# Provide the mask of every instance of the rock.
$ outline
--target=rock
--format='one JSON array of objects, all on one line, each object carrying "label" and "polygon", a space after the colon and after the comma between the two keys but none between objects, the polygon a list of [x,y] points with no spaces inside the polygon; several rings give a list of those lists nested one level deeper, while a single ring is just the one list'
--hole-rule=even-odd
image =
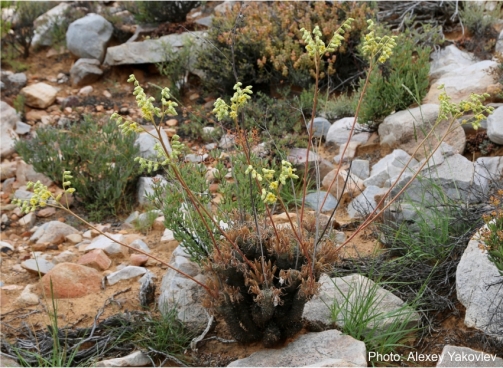
[{"label": "rock", "polygon": [[94,91],[92,86],[85,86],[81,88],[78,93],[79,96],[87,96]]},{"label": "rock", "polygon": [[147,269],[143,267],[131,266],[126,266],[120,270],[113,273],[107,276],[107,280],[110,285],[113,285],[119,282],[119,281],[126,280],[145,274],[147,271]]},{"label": "rock", "polygon": [[5,356],[1,356],[1,363],[2,367],[22,367],[18,362],[12,359]]},{"label": "rock", "polygon": [[176,240],[174,236],[174,235],[173,231],[169,230],[170,229],[165,229],[162,236],[160,240],[162,244],[162,242],[168,242]]},{"label": "rock", "polygon": [[230,149],[234,147],[236,143],[235,141],[236,137],[234,135],[230,134],[224,134],[226,135],[222,136],[220,141],[218,145],[219,148],[224,149]]},{"label": "rock", "polygon": [[501,276],[495,264],[489,260],[487,253],[479,248],[479,235],[478,233],[473,236],[463,254],[456,270],[456,288],[458,300],[466,307],[465,320],[466,327],[473,327],[483,331],[489,335],[496,336],[503,341],[503,334],[495,316],[497,315],[500,302],[503,300],[503,288],[496,283],[501,280]]},{"label": "rock", "polygon": [[[44,175],[35,171],[32,165],[27,165],[22,161],[21,160],[22,163],[26,165],[26,171],[25,169],[24,173],[25,179],[28,181],[36,182],[39,181],[44,185],[48,187],[52,185],[54,183],[51,179]],[[18,163],[18,169],[20,165]],[[19,176],[17,180],[19,181]]]},{"label": "rock", "polygon": [[22,226],[30,228],[35,224],[36,217],[34,213],[32,211],[21,218],[18,222],[20,226]]},{"label": "rock", "polygon": [[426,104],[432,103],[435,104],[439,103],[438,97],[444,90],[439,90],[438,87],[444,84],[445,91],[453,103],[457,103],[463,100],[468,100],[471,93],[481,94],[486,92],[487,88],[495,83],[494,79],[493,70],[498,67],[497,61],[485,60],[476,63],[472,65],[453,69],[443,75],[434,83],[430,87],[429,91],[422,102]]},{"label": "rock", "polygon": [[[196,50],[200,47],[204,46],[204,40],[206,36],[206,32],[196,31],[194,32],[188,32],[180,34],[172,34],[160,37],[157,39],[151,39],[139,42],[128,42],[115,47],[108,47],[104,63],[106,65],[143,64],[147,64],[170,61],[165,51],[167,47],[171,47],[174,51],[184,47],[187,38],[197,45],[191,49]],[[189,71],[194,72],[193,67],[196,58],[192,58],[189,62]]]},{"label": "rock", "polygon": [[91,13],[86,15],[86,16],[75,21],[69,25],[66,35],[66,42],[68,50],[75,55],[80,58],[96,59],[101,62],[105,56],[106,46],[112,36],[113,30],[113,25],[100,15]]},{"label": "rock", "polygon": [[100,63],[99,60],[93,59],[84,58],[77,60],[70,70],[70,76],[73,87],[88,85],[93,83],[99,79],[102,76],[103,72],[99,67]]},{"label": "rock", "polygon": [[349,162],[353,160],[356,155],[357,148],[361,145],[361,143],[356,141],[350,141],[349,143],[343,144],[339,147],[339,153],[334,158],[334,162],[338,164],[341,162],[341,157],[343,162]]},{"label": "rock", "polygon": [[232,9],[232,7],[235,3],[235,1],[231,0],[226,0],[222,3],[216,6],[215,7],[213,10],[215,13],[216,14],[223,14]]},{"label": "rock", "polygon": [[16,127],[15,132],[19,135],[23,135],[28,134],[31,130],[31,126],[28,124],[19,121],[16,123]]},{"label": "rock", "polygon": [[436,367],[503,367],[503,359],[497,357],[493,354],[489,354],[471,349],[466,347],[461,347],[449,345],[445,345],[443,349],[437,364]]},{"label": "rock", "polygon": [[[428,205],[435,203],[435,197],[438,197],[438,190],[442,189],[442,194],[454,201],[461,201],[465,203],[475,203],[480,201],[488,191],[487,182],[475,177],[474,164],[460,154],[454,154],[453,150],[447,145],[444,142],[420,173],[421,179],[416,179],[408,186],[403,195],[407,200]],[[395,197],[410,179],[412,173],[408,172],[407,174],[403,175],[391,192],[391,196]],[[413,168],[412,171],[417,171],[417,168]],[[390,181],[395,181],[392,177]],[[417,167],[422,164],[420,162]]]},{"label": "rock", "polygon": [[[494,182],[497,182],[503,178],[503,156],[499,156],[495,157],[481,157],[475,161],[475,173],[474,182],[478,184],[480,188],[484,189],[489,188],[489,185]],[[484,196],[485,194],[488,192],[484,192]]]},{"label": "rock", "polygon": [[28,111],[25,116],[27,121],[35,122],[40,121],[43,117],[48,116],[47,112],[44,110],[39,110],[33,109],[29,111]]},{"label": "rock", "polygon": [[138,201],[140,205],[145,205],[149,203],[147,195],[152,195],[154,192],[154,186],[156,182],[161,183],[158,185],[167,185],[166,180],[162,176],[158,175],[154,178],[150,177],[140,177],[138,180],[137,188]]},{"label": "rock", "polygon": [[[159,141],[146,132],[144,132],[139,134],[135,142],[135,145],[138,145],[140,151],[139,156],[144,158],[149,159],[153,157],[157,157],[157,154],[154,149],[154,145]],[[161,137],[169,153],[171,153],[171,149],[168,136],[165,131],[161,129]],[[156,135],[156,132],[151,130],[150,133]]]},{"label": "rock", "polygon": [[39,45],[42,46],[51,46],[53,42],[52,36],[53,32],[52,32],[55,27],[62,27],[64,21],[66,17],[66,13],[72,5],[68,4],[70,3],[62,2],[37,18],[33,21],[34,31],[32,42],[32,45],[35,46]]},{"label": "rock", "polygon": [[99,271],[103,271],[108,269],[111,266],[112,262],[110,259],[102,249],[95,249],[80,257],[77,263],[85,266],[93,268]]},{"label": "rock", "polygon": [[474,64],[478,61],[473,54],[460,50],[454,45],[450,45],[442,49],[435,51],[431,54],[432,61],[430,65],[430,78],[432,82],[447,74],[453,70],[465,67],[468,67]]},{"label": "rock", "polygon": [[67,262],[72,263],[76,256],[76,254],[68,250],[66,250],[61,253],[53,258],[52,261],[57,264],[59,263],[63,263]]},{"label": "rock", "polygon": [[[208,321],[207,313],[201,303],[206,294],[206,292],[200,285],[171,269],[169,269],[164,276],[162,280],[160,294],[158,302],[159,309],[162,313],[167,314],[174,308],[177,310],[177,319],[183,322],[192,330],[198,332],[202,332],[206,326]],[[182,247],[178,246],[173,252],[170,262],[170,265],[178,269],[204,284],[205,280],[198,265],[190,260],[190,256],[186,253]]]},{"label": "rock", "polygon": [[149,257],[145,255],[141,254],[131,254],[130,259],[130,264],[133,266],[140,266],[140,267],[145,265],[149,259]]},{"label": "rock", "polygon": [[352,200],[348,206],[347,211],[351,219],[362,218],[371,213],[377,206],[377,202],[376,197],[382,196],[386,191],[386,189],[383,189],[376,186],[368,186],[362,193]]},{"label": "rock", "polygon": [[[110,239],[104,235],[101,235],[93,239],[92,243],[88,245],[85,249],[87,251],[95,249],[100,249],[104,251],[107,255],[112,256],[125,256],[127,253],[127,249],[118,243]],[[104,233],[113,239],[119,242],[124,242],[124,236],[121,234],[116,234]]]},{"label": "rock", "polygon": [[147,307],[151,304],[155,302],[155,294],[156,286],[154,281],[155,275],[148,270],[139,280],[140,286],[139,296],[141,307]]},{"label": "rock", "polygon": [[15,177],[16,169],[18,164],[14,161],[8,161],[0,163],[0,181],[3,181],[9,178],[11,178]]},{"label": "rock", "polygon": [[[395,149],[394,151],[380,160],[373,166],[369,177],[362,182],[367,186],[374,186],[383,187],[390,178],[398,176],[412,156],[400,149]],[[408,166],[410,168],[414,167],[418,162],[414,159],[412,159]],[[411,172],[412,169],[408,169],[403,173]]]},{"label": "rock", "polygon": [[26,86],[27,82],[27,78],[25,73],[16,73],[8,76],[7,77],[5,81],[7,87],[13,95],[14,94],[16,90],[17,91]]},{"label": "rock", "polygon": [[[354,121],[354,117],[349,117],[338,120],[332,124],[326,135],[326,146],[335,146],[336,148],[347,143],[352,126]],[[366,128],[357,122],[351,141],[353,142],[366,143],[370,137],[370,133],[363,131]]]},{"label": "rock", "polygon": [[[331,126],[331,124],[327,119],[320,117],[316,117],[313,121],[314,126],[313,127],[313,137],[320,138],[325,138]],[[311,128],[311,120],[308,124],[307,128],[307,132],[309,133]]]},{"label": "rock", "polygon": [[487,134],[489,139],[496,144],[503,145],[503,105],[494,111],[487,119]]},{"label": "rock", "polygon": [[[391,150],[398,148],[406,151],[409,155],[413,155],[415,151],[422,141],[427,133],[434,127],[439,113],[439,105],[433,104],[427,104],[414,108],[397,112],[385,118],[378,129],[381,145]],[[466,138],[464,130],[459,122],[454,122],[453,130],[447,136],[443,141],[455,149],[456,152],[462,154],[464,150],[466,142]],[[449,128],[450,122],[446,120],[438,124],[434,131],[433,136],[420,148],[416,154],[416,158],[420,159],[425,157],[423,148],[434,147],[439,143],[437,137],[443,137]]]},{"label": "rock", "polygon": [[55,265],[51,262],[48,261],[43,258],[39,258],[37,259],[29,259],[21,263],[21,267],[25,269],[30,272],[34,273],[37,275],[41,274],[43,275],[47,274],[50,270],[54,268]]},{"label": "rock", "polygon": [[370,164],[368,160],[367,160],[356,159],[352,161],[351,169],[351,173],[363,180],[367,179],[370,175]]},{"label": "rock", "polygon": [[495,47],[495,53],[498,53],[503,56],[503,30],[502,30],[499,35],[498,40]]},{"label": "rock", "polygon": [[[332,314],[330,308],[335,304],[340,310],[337,319],[336,324],[342,328],[345,322],[344,315],[351,315],[351,310],[359,308],[370,298],[374,299],[373,310],[367,317],[369,320],[367,327],[369,332],[376,329],[380,332],[384,332],[394,323],[402,323],[408,318],[410,318],[408,325],[402,328],[407,329],[417,327],[420,318],[419,314],[412,309],[404,310],[404,302],[399,298],[390,292],[378,286],[371,280],[361,275],[357,274],[336,278],[331,278],[325,274],[320,278],[321,288],[320,293],[307,302],[304,308],[303,318],[310,323],[322,326],[329,326],[333,325]],[[378,316],[389,316],[384,319]]]},{"label": "rock", "polygon": [[[353,174],[350,174],[348,179],[348,172],[345,170],[340,170],[337,178],[334,182],[335,175],[338,169],[334,169],[324,176],[322,182],[322,187],[328,191],[337,199],[338,199],[344,203],[354,198],[361,193],[365,186],[364,187],[363,181]],[[348,182],[345,184],[346,180]]]},{"label": "rock", "polygon": [[[32,289],[36,287],[36,285],[26,285],[26,286],[19,296],[15,301],[15,305],[16,304],[23,307],[37,305],[39,304],[39,300],[38,296],[34,293],[33,293]],[[3,361],[3,356],[2,359]]]},{"label": "rock", "polygon": [[[322,159],[319,155],[312,151],[309,152],[308,168],[309,172],[312,177],[316,177],[316,164],[318,164],[319,172],[320,177],[322,178],[328,174],[333,168],[332,164],[326,160]],[[295,173],[301,177],[305,169],[305,164],[308,154],[307,149],[303,148],[293,148],[288,152],[287,160],[292,163],[294,168],[298,171]]]},{"label": "rock", "polygon": [[64,241],[64,238],[68,235],[73,234],[77,234],[80,232],[71,226],[58,221],[51,221],[46,223],[39,227],[35,233],[30,237],[30,242],[35,243],[46,243],[59,244]]},{"label": "rock", "polygon": [[355,339],[336,330],[329,330],[318,333],[308,333],[299,337],[294,341],[282,348],[276,349],[265,349],[252,354],[246,358],[237,360],[227,365],[230,367],[282,367],[286,366],[297,367],[307,366],[311,365],[316,366],[321,366],[320,363],[329,359],[333,359],[344,364],[339,366],[346,366],[347,362],[359,367],[367,367],[366,350],[364,343]]},{"label": "rock", "polygon": [[53,207],[46,207],[41,209],[40,209],[37,214],[37,217],[45,218],[53,216],[56,212],[55,208]]},{"label": "rock", "polygon": [[338,202],[336,198],[332,194],[328,193],[326,200],[324,199],[328,192],[322,191],[318,191],[318,192],[306,194],[305,201],[306,206],[310,208],[315,210],[319,210],[324,200],[325,200],[323,207],[320,212],[333,211],[337,206]]},{"label": "rock", "polygon": [[209,16],[205,16],[207,17],[200,18],[194,21],[194,23],[210,28],[212,24],[213,16],[211,15]]},{"label": "rock", "polygon": [[209,156],[209,155],[205,153],[206,154],[188,154],[185,156],[185,160],[186,162],[199,163],[204,162]]},{"label": "rock", "polygon": [[118,358],[100,361],[101,362],[96,363],[96,367],[136,367],[151,366],[152,362],[147,355],[140,351],[136,351],[126,356]]},{"label": "rock", "polygon": [[23,88],[20,93],[25,96],[25,103],[26,105],[34,108],[45,109],[51,105],[55,102],[58,89],[49,85],[45,83],[40,82],[40,83],[33,84]]},{"label": "rock", "polygon": [[0,100],[0,157],[4,157],[14,153],[15,141],[19,139],[17,134],[14,130],[17,123],[20,119],[16,112],[16,110],[5,102]]},{"label": "rock", "polygon": [[[92,268],[72,263],[61,263],[57,265],[43,277],[40,282],[45,291],[45,295],[58,299],[63,298],[78,298],[93,293],[99,293],[101,285],[101,276],[99,272]],[[51,282],[52,284],[52,293],[51,290]]]},{"label": "rock", "polygon": [[14,246],[9,243],[5,241],[0,241],[0,251],[4,253],[10,252],[14,251]]},{"label": "rock", "polygon": [[74,244],[78,244],[78,243],[82,242],[83,238],[80,234],[70,234],[65,237],[65,240],[70,242]]},{"label": "rock", "polygon": [[138,240],[134,240],[130,245],[132,247],[136,249],[139,249],[147,253],[150,253],[151,251],[147,244],[142,240],[140,239],[136,239]]}]

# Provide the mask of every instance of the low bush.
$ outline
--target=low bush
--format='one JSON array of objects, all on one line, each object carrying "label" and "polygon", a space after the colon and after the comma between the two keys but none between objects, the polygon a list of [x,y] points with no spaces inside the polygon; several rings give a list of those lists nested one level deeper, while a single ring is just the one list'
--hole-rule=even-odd
[{"label": "low bush", "polygon": [[141,23],[148,23],[181,22],[186,21],[186,15],[194,8],[198,7],[201,3],[200,1],[136,1],[132,2],[125,2],[126,9],[132,13],[137,21]]},{"label": "low bush", "polygon": [[62,172],[71,169],[74,175],[73,184],[78,192],[78,198],[90,212],[90,217],[95,220],[100,220],[106,216],[119,213],[131,207],[135,199],[134,191],[139,172],[134,160],[139,154],[139,148],[134,145],[135,135],[128,136],[117,130],[114,124],[106,123],[101,126],[86,115],[83,120],[71,126],[69,131],[58,130],[51,127],[38,129],[36,137],[29,140],[19,140],[16,144],[16,150],[27,163],[32,164],[35,170],[47,176],[59,186],[63,185]]},{"label": "low bush", "polygon": [[483,249],[487,250],[489,258],[496,266],[503,277],[503,207],[502,203],[503,195],[503,191],[501,188],[495,196],[491,197],[490,203],[495,209],[483,217],[487,227],[483,232]]},{"label": "low bush", "polygon": [[365,3],[334,2],[330,4],[326,2],[250,2],[242,7],[236,5],[230,10],[214,17],[208,40],[213,46],[206,47],[200,54],[197,67],[206,72],[205,86],[208,90],[223,93],[230,93],[236,81],[233,70],[233,59],[239,81],[246,85],[250,84],[279,85],[296,85],[307,89],[313,84],[316,66],[303,47],[305,43],[302,37],[301,27],[312,31],[317,23],[320,27],[324,41],[331,37],[343,20],[350,17],[355,19],[352,33],[345,35],[345,44],[330,56],[323,55],[319,73],[322,87],[327,84],[329,79],[335,78],[335,72],[342,81],[362,68],[362,60],[356,56],[356,46],[359,42],[361,33],[366,28],[366,19],[372,11]]}]

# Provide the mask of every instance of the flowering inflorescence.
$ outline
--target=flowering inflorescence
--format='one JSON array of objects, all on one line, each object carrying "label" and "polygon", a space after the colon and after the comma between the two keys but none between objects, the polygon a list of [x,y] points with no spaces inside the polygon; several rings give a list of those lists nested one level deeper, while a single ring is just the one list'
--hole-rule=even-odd
[{"label": "flowering inflorescence", "polygon": [[141,168],[147,170],[147,172],[157,171],[160,166],[165,166],[173,163],[186,149],[185,145],[180,142],[180,137],[176,134],[172,137],[171,144],[171,152],[168,156],[165,151],[161,144],[158,141],[153,147],[156,154],[156,161],[152,160],[141,157],[136,157],[134,161],[139,162]]},{"label": "flowering inflorescence", "polygon": [[382,37],[376,36],[375,31],[376,26],[370,18],[367,22],[368,24],[369,33],[365,35],[363,43],[362,52],[364,56],[371,60],[377,57],[377,62],[382,64],[391,57],[393,48],[396,46],[396,40],[397,36],[388,36],[386,35]]},{"label": "flowering inflorescence", "polygon": [[293,179],[298,179],[298,176],[293,172],[297,169],[293,169],[291,163],[287,161],[283,160],[282,165],[281,171],[277,179],[275,179],[275,175],[276,171],[271,169],[262,168],[262,174],[258,173],[250,164],[244,174],[251,174],[252,178],[253,178],[261,182],[265,179],[268,184],[268,189],[262,187],[262,193],[261,197],[262,201],[266,204],[273,204],[276,202],[280,187],[280,183],[282,185],[286,184],[286,180],[290,178]]},{"label": "flowering inflorescence", "polygon": [[319,57],[328,52],[329,53],[335,52],[340,46],[344,39],[343,35],[348,31],[351,30],[351,23],[355,20],[352,18],[348,18],[334,33],[332,38],[327,45],[321,40],[322,34],[318,25],[313,29],[312,34],[314,35],[314,39],[309,31],[304,28],[299,30],[304,33],[302,37],[306,45],[306,49],[310,57],[314,58]]},{"label": "flowering inflorescence", "polygon": [[214,105],[215,107],[213,111],[216,115],[218,120],[223,120],[226,116],[230,116],[233,120],[237,119],[238,113],[239,108],[245,105],[249,99],[251,99],[250,95],[253,93],[251,89],[253,87],[248,86],[243,89],[241,87],[243,83],[239,82],[232,88],[236,91],[231,99],[231,106],[227,105],[223,99],[219,98],[215,101]]},{"label": "flowering inflorescence", "polygon": [[[470,111],[473,115],[473,120],[470,122],[476,131],[481,125],[481,121],[485,119],[487,114],[491,114],[494,110],[494,108],[489,106],[484,106],[482,102],[491,95],[485,93],[480,95],[473,93],[470,96],[469,100],[458,102],[460,103],[452,103],[450,98],[446,93],[444,85],[441,85],[437,88],[443,90],[439,97],[440,106],[439,111],[439,115],[437,121],[447,120],[450,116],[454,118],[458,118]],[[461,124],[467,123],[467,120],[462,120]]]},{"label": "flowering inflorescence", "polygon": [[[35,183],[29,181],[26,186],[28,190],[29,189],[33,188],[33,194],[30,199],[23,200],[19,199],[14,199],[12,203],[17,205],[21,208],[22,212],[27,213],[35,211],[39,207],[46,207],[51,199],[56,203],[59,203],[63,193],[60,194],[56,197],[49,191],[46,185],[43,185],[39,180]],[[64,192],[70,194],[75,192],[75,188],[71,188],[71,183],[69,179],[73,178],[71,175],[70,171],[64,171],[63,176],[63,186]]]}]

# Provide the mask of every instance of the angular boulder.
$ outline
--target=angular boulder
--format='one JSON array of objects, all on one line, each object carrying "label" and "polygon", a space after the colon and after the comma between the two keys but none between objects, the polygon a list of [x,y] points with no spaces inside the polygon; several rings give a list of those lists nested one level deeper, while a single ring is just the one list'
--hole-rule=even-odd
[{"label": "angular boulder", "polygon": [[100,63],[99,60],[93,59],[84,58],[77,60],[70,70],[70,76],[73,87],[89,85],[93,83],[99,79],[102,76],[103,72],[99,67]]},{"label": "angular boulder", "polygon": [[3,101],[0,101],[0,159],[13,153],[14,153],[15,141],[20,138],[15,131],[16,125],[20,120],[15,109]]},{"label": "angular boulder", "polygon": [[30,242],[39,244],[47,242],[54,244],[58,244],[62,243],[67,235],[80,233],[79,231],[71,226],[61,222],[57,221],[51,221],[44,224],[38,228],[34,234],[30,237]]},{"label": "angular boulder", "polygon": [[62,25],[66,17],[66,13],[72,5],[66,2],[62,2],[56,6],[40,16],[33,22],[34,28],[34,33],[32,41],[32,45],[51,46],[53,42],[52,35],[52,31],[54,27]]},{"label": "angular boulder", "polygon": [[40,82],[40,83],[33,84],[26,87],[21,90],[21,94],[24,95],[26,105],[35,108],[44,109],[50,106],[55,102],[57,94],[59,90],[52,86],[45,83]]},{"label": "angular boulder", "polygon": [[100,15],[91,13],[77,20],[69,25],[66,35],[66,39],[67,47],[71,53],[80,58],[96,59],[101,62],[105,55],[107,43],[110,41],[113,31],[113,25]]},{"label": "angular boulder", "polygon": [[503,106],[498,107],[487,119],[487,135],[490,140],[496,144],[503,145]]},{"label": "angular boulder", "polygon": [[53,297],[57,299],[64,298],[78,298],[93,293],[97,293],[100,291],[101,283],[101,275],[99,272],[92,268],[72,263],[61,263],[56,265],[53,269],[43,276],[40,282],[44,290],[45,294],[48,298]]},{"label": "angular boulder", "polygon": [[[336,121],[332,124],[330,128],[326,134],[326,146],[334,146],[337,148],[347,143],[352,126],[354,121],[354,117],[348,117]],[[358,123],[356,123],[355,129],[351,138],[351,142],[357,142],[361,144],[366,143],[370,137],[370,132],[364,132],[365,126]]]}]

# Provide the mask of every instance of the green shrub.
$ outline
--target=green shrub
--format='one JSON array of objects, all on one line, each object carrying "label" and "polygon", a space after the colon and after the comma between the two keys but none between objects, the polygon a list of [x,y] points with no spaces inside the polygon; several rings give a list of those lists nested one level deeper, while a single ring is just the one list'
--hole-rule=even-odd
[{"label": "green shrub", "polygon": [[[406,109],[413,103],[416,97],[420,102],[427,92],[429,83],[429,58],[431,51],[431,46],[417,46],[414,41],[407,33],[398,35],[397,44],[390,59],[379,68],[375,68],[371,73],[366,93],[363,99],[359,115],[359,123],[378,125],[387,116],[394,112]],[[379,27],[380,34],[391,34],[383,27]],[[411,96],[404,86],[418,95]],[[360,79],[360,91],[366,81]]]},{"label": "green shrub", "polygon": [[199,1],[135,1],[133,2],[125,2],[126,9],[132,13],[137,21],[141,23],[153,23],[176,22],[182,22],[186,20],[186,15],[194,8],[198,7],[201,2]]},{"label": "green shrub", "polygon": [[327,119],[331,120],[336,119],[340,119],[346,117],[354,117],[358,101],[358,95],[354,94],[350,96],[346,93],[344,93],[336,97],[328,99],[323,103],[321,103],[320,109],[325,115]]},{"label": "green shrub", "polygon": [[[330,38],[342,22],[349,17],[355,18],[351,33],[346,35],[346,41],[336,54],[323,57],[320,77],[325,85],[329,78],[335,78],[335,71],[342,80],[362,67],[355,58],[355,46],[359,41],[362,30],[366,28],[366,17],[372,12],[365,3],[335,2],[331,5],[326,2],[312,2],[308,5],[304,2],[249,2],[242,9],[237,5],[224,14],[214,16],[208,39],[213,46],[206,47],[199,55],[197,67],[206,73],[205,85],[208,90],[229,93],[236,82],[233,72],[232,61],[234,60],[238,79],[245,85],[262,83],[267,85],[276,84],[296,85],[308,89],[314,80],[314,63],[305,50],[300,28],[311,30],[319,24],[324,41]],[[230,48],[234,42],[234,58]],[[243,16],[238,18],[240,9]]]},{"label": "green shrub", "polygon": [[62,185],[62,173],[66,170],[72,170],[74,177],[72,182],[77,192],[77,197],[90,212],[91,217],[98,220],[108,215],[115,214],[128,209],[134,202],[135,196],[134,191],[139,173],[134,158],[139,155],[139,148],[133,144],[136,136],[132,135],[127,136],[120,132],[113,123],[107,123],[101,126],[95,122],[89,117],[85,117],[82,121],[71,126],[70,131],[63,131],[50,127],[37,130],[37,136],[30,140],[19,140],[16,144],[16,150],[26,162],[33,165],[36,171],[44,174],[60,186]]},{"label": "green shrub", "polygon": [[503,207],[502,203],[503,195],[503,190],[500,189],[497,194],[498,195],[491,198],[491,203],[494,207],[494,209],[491,213],[484,215],[484,221],[487,227],[483,232],[484,247],[488,252],[489,259],[495,264],[498,269],[502,277],[503,275]]}]

